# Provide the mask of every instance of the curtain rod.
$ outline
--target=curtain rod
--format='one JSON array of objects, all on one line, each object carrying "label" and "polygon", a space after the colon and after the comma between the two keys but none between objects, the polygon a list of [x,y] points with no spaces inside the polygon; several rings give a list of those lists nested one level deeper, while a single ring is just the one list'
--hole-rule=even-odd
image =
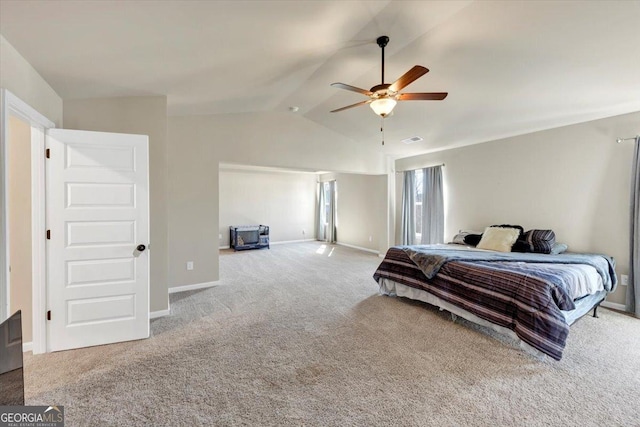
[{"label": "curtain rod", "polygon": [[415,170],[419,170],[427,168],[436,167],[440,166],[441,167],[445,167],[445,164],[443,163],[441,164],[431,165],[416,169],[411,169],[395,170],[396,173],[401,173],[406,171]]},{"label": "curtain rod", "polygon": [[434,165],[425,166],[421,168],[416,169],[416,170],[429,168],[436,167],[445,167],[445,165],[443,162],[442,164],[438,164]]},{"label": "curtain rod", "polygon": [[632,140],[640,139],[640,135],[636,135],[635,137],[621,138],[617,138],[616,142],[618,143],[622,143],[623,141]]}]

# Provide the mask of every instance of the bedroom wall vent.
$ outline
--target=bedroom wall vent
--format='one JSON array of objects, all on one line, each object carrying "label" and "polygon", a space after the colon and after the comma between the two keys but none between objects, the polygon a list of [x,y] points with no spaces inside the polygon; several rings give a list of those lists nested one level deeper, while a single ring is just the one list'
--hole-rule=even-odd
[{"label": "bedroom wall vent", "polygon": [[423,141],[423,138],[418,136],[414,136],[414,137],[407,138],[402,140],[403,143],[407,144],[411,144],[416,142]]}]

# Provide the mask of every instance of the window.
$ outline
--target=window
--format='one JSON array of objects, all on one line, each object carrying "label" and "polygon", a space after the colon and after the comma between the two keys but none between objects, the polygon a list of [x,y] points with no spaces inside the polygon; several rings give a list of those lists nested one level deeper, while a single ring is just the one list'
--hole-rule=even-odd
[{"label": "window", "polygon": [[400,242],[407,245],[418,244],[427,244],[442,243],[444,239],[444,218],[442,176],[441,165],[422,169],[405,171],[403,184],[401,230]]},{"label": "window", "polygon": [[337,192],[337,184],[334,180],[329,182],[319,183],[318,223],[317,226],[317,238],[332,243],[336,242],[337,224],[337,214],[336,210]]},{"label": "window", "polygon": [[328,221],[331,216],[331,200],[330,187],[329,182],[325,182],[323,185],[324,197],[325,204],[324,209],[325,214],[324,217]]},{"label": "window", "polygon": [[415,241],[420,243],[422,235],[422,227],[423,223],[422,219],[423,211],[422,205],[423,206],[424,195],[423,188],[423,171],[420,169],[415,171],[414,187],[415,195],[414,213],[415,223]]}]

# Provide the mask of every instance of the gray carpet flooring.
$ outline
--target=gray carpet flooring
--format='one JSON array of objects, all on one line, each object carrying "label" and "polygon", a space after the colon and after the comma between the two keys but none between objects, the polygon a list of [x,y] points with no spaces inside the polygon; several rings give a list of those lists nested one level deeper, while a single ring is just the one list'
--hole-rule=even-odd
[{"label": "gray carpet flooring", "polygon": [[221,284],[213,288],[171,295],[171,316],[152,320],[152,337],[146,340],[25,357],[26,404],[64,405],[68,426],[289,426],[640,426],[640,320],[601,308],[600,318],[584,317],[572,326],[564,358],[559,362],[537,358],[520,350],[517,345],[463,320],[452,321],[449,315],[425,304],[378,295],[377,286],[371,277],[380,259],[374,255],[340,246],[324,246],[316,242],[273,246],[270,250],[237,252],[221,251]]}]

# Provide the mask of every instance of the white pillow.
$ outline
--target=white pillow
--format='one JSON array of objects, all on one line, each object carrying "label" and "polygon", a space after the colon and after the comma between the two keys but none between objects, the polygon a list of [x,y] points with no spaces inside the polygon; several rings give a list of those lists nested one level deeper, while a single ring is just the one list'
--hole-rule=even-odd
[{"label": "white pillow", "polygon": [[517,229],[511,228],[491,227],[487,227],[484,232],[480,241],[476,247],[482,249],[504,252],[511,252],[511,248],[518,238],[520,231]]}]

